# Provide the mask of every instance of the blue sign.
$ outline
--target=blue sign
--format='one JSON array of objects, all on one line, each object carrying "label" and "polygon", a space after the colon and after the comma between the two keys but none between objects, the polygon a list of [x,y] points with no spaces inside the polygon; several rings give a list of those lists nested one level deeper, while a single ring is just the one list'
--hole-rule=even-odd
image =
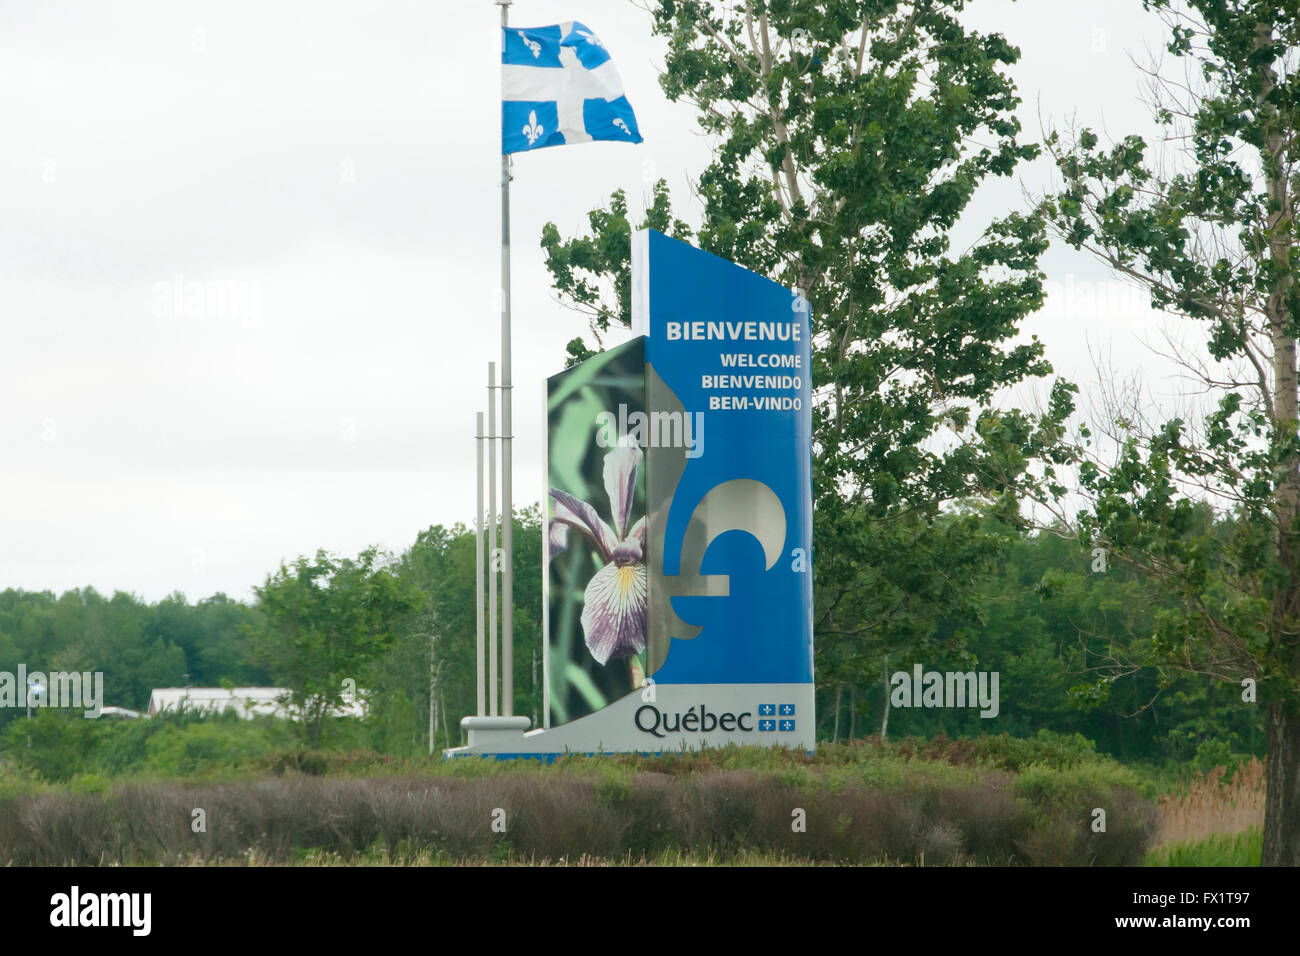
[{"label": "blue sign", "polygon": [[815,743],[813,660],[810,331],[807,304],[800,295],[762,276],[648,229],[634,235],[632,282],[634,339],[549,378],[543,601],[545,727],[525,734],[510,718],[469,718],[469,753],[526,754],[675,751],[685,747],[755,744],[812,749]]},{"label": "blue sign", "polygon": [[813,674],[810,331],[807,305],[802,296],[758,274],[650,229],[636,235],[633,284],[633,330],[646,336],[647,406],[662,419],[647,437],[647,496],[650,515],[650,605],[648,674],[658,683],[810,684]]}]

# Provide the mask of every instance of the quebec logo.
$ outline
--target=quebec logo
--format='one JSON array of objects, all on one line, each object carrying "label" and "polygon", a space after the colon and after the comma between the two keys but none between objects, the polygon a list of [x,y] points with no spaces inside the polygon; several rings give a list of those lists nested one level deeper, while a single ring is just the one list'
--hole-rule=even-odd
[{"label": "quebec logo", "polygon": [[759,705],[757,711],[759,716],[758,727],[759,732],[793,732],[796,728],[796,723],[794,717],[796,709],[794,704],[785,703],[778,705],[766,703]]}]

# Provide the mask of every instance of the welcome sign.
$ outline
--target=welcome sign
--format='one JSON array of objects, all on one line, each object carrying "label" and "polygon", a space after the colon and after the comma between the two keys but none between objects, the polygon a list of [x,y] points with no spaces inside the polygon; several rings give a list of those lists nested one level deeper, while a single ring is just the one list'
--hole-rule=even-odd
[{"label": "welcome sign", "polygon": [[470,729],[470,746],[455,753],[653,752],[738,743],[813,748],[815,737],[812,624],[811,410],[809,316],[804,299],[767,278],[649,229],[633,236],[633,340],[552,377],[547,383],[546,552],[544,583],[546,727],[534,731]]}]

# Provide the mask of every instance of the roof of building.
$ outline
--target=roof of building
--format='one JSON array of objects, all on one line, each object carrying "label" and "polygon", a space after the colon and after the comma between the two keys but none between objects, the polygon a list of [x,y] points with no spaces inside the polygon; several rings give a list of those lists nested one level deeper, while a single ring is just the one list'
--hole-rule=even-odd
[{"label": "roof of building", "polygon": [[[156,688],[152,690],[147,713],[151,715],[166,711],[207,711],[212,712],[232,710],[243,716],[262,714],[278,716],[294,716],[291,708],[285,705],[291,692],[285,687],[235,687],[231,688],[211,687]],[[364,707],[359,700],[340,704],[335,710],[335,716],[364,716]]]}]

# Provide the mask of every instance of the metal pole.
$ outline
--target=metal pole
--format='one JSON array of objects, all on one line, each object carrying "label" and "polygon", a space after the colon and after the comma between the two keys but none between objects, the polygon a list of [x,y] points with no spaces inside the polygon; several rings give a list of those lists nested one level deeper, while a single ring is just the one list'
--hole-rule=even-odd
[{"label": "metal pole", "polygon": [[485,631],[484,612],[485,600],[483,516],[484,504],[484,415],[480,411],[476,417],[476,501],[475,524],[476,558],[476,715],[486,716],[485,689]]},{"label": "metal pole", "polygon": [[[502,475],[503,546],[502,617],[502,700],[505,716],[513,716],[513,552],[512,543],[513,521],[512,494],[512,400],[510,269],[510,229],[509,204],[510,158],[508,154],[502,154],[502,205],[501,301]],[[496,0],[501,7],[503,29],[508,26],[508,13],[511,0]]]},{"label": "metal pole", "polygon": [[436,715],[435,708],[437,688],[436,683],[435,661],[436,653],[436,638],[435,634],[430,634],[430,660],[429,683],[429,721],[428,744],[428,755],[432,757],[434,750],[434,739],[436,731]]},{"label": "metal pole", "polygon": [[488,477],[489,499],[488,528],[488,582],[489,714],[498,717],[498,633],[497,570],[497,488],[496,377],[496,364],[488,362],[488,390],[489,400],[488,423]]},{"label": "metal pole", "polygon": [[[549,628],[550,606],[549,584],[550,570],[550,523],[549,470],[549,430],[544,417],[542,443],[542,484],[541,493],[542,539],[542,592],[541,615],[542,651],[542,727],[550,729],[550,673]],[[541,408],[548,409],[549,395],[545,381],[542,386]]]}]

